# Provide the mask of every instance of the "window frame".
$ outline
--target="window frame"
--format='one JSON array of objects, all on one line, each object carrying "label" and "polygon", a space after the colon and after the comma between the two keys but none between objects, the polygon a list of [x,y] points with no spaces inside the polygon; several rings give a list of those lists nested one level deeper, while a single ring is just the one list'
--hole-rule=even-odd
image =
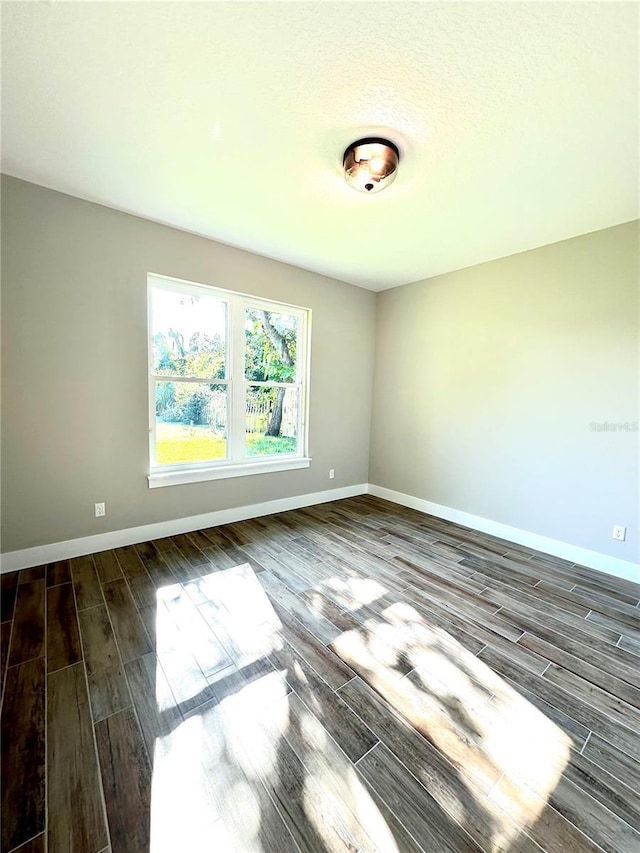
[{"label": "window frame", "polygon": [[[148,394],[149,414],[149,472],[147,477],[150,488],[304,468],[309,467],[311,460],[308,451],[311,309],[259,297],[249,294],[153,273],[147,273]],[[226,343],[224,379],[162,375],[154,373],[153,326],[153,293],[155,288],[182,294],[198,296],[208,295],[226,303]],[[227,387],[227,426],[226,459],[160,465],[156,461],[156,382],[173,381],[207,385],[218,384]],[[297,317],[299,322],[296,355],[296,376],[293,382],[261,382],[245,378],[245,315],[248,308],[271,311]],[[246,426],[246,390],[248,386],[281,387],[298,389],[297,446],[295,452],[258,456],[246,456],[245,432]]]}]

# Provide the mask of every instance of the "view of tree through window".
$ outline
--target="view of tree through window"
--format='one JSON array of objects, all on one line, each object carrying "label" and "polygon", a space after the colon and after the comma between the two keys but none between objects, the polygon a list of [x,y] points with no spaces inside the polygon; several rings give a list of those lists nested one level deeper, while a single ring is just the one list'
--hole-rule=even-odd
[{"label": "view of tree through window", "polygon": [[[155,385],[155,465],[173,465],[299,453],[298,439],[301,386],[298,377],[298,353],[300,333],[300,316],[271,310],[231,297],[226,299],[187,287],[183,293],[177,288],[152,287],[152,380]],[[240,345],[242,349],[243,376],[241,386],[233,386],[232,351]],[[245,336],[230,346],[229,337],[233,340],[234,311],[243,311]]]},{"label": "view of tree through window", "polygon": [[246,398],[246,447],[248,455],[295,452],[298,415],[298,402],[296,389],[266,383],[293,383],[296,377],[296,366],[298,326],[297,317],[248,307],[245,313],[245,379],[253,384],[247,385]]}]

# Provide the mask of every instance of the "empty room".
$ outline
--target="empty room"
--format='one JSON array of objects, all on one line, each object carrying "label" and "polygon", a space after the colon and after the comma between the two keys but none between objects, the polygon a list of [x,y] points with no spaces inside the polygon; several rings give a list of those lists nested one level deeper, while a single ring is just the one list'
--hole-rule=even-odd
[{"label": "empty room", "polygon": [[640,853],[640,388],[640,3],[634,2],[119,2],[1,2],[1,727],[0,853]]}]

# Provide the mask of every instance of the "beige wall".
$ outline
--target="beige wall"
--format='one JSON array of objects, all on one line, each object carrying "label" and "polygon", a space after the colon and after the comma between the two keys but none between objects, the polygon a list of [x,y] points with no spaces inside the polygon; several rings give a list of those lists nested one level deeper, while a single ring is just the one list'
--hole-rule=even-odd
[{"label": "beige wall", "polygon": [[[382,293],[378,297],[375,385],[369,481],[377,485],[626,560],[638,560],[638,432],[590,432],[590,422],[638,422],[638,388],[638,223],[631,223]],[[613,542],[611,535],[614,523],[629,527],[626,543]]]},{"label": "beige wall", "polygon": [[[124,528],[359,483],[367,481],[376,295],[371,292],[4,176],[2,186],[2,552]],[[148,447],[146,273],[150,271],[311,307],[313,315],[310,422],[310,469],[148,490]],[[107,502],[107,518],[95,520],[92,507],[97,500]],[[335,480],[328,481],[328,468],[335,468]]]}]

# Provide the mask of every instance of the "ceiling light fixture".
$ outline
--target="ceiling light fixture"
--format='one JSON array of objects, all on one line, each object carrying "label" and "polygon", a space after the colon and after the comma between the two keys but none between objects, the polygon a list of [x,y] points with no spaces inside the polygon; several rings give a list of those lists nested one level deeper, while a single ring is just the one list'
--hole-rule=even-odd
[{"label": "ceiling light fixture", "polygon": [[354,188],[365,193],[374,193],[379,192],[392,183],[396,177],[399,160],[399,150],[395,144],[384,138],[371,137],[361,139],[351,144],[344,153],[343,164],[346,182]]}]

